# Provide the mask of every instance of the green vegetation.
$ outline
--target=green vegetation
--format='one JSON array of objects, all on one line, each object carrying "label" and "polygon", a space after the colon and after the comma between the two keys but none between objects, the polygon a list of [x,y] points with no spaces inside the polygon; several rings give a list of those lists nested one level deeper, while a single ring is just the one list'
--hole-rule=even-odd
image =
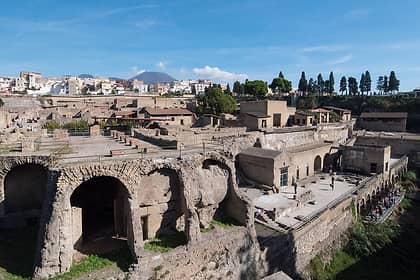
[{"label": "green vegetation", "polygon": [[80,262],[75,263],[71,268],[70,271],[54,277],[50,278],[50,280],[70,280],[80,276],[88,272],[98,270],[107,266],[109,266],[113,264],[111,260],[94,255],[82,259]]},{"label": "green vegetation", "polygon": [[44,122],[43,129],[47,129],[49,133],[50,132],[51,132],[55,130],[56,129],[60,129],[61,127],[61,126],[57,121],[53,120],[50,120],[45,123]]},{"label": "green vegetation", "polygon": [[415,172],[416,171],[407,171],[401,176],[399,184],[408,192],[412,192],[415,191],[416,187],[417,180],[417,176]]},{"label": "green vegetation", "polygon": [[235,226],[240,226],[240,223],[233,219],[233,218],[225,217],[227,218],[213,220],[211,223],[216,226],[219,226],[225,228],[229,228]]},{"label": "green vegetation", "polygon": [[66,129],[72,131],[85,131],[89,130],[89,123],[85,120],[76,120],[67,123],[62,126],[63,129]]},{"label": "green vegetation", "polygon": [[292,89],[292,82],[286,79],[285,78],[282,72],[280,72],[278,77],[273,79],[272,82],[269,87],[273,90],[273,92],[287,93],[291,91]]},{"label": "green vegetation", "polygon": [[236,109],[236,103],[234,99],[230,95],[226,94],[222,91],[221,87],[217,85],[213,86],[208,89],[207,87],[204,95],[198,97],[198,105],[197,112],[200,114],[212,114],[219,115],[223,113],[233,113]]},{"label": "green vegetation", "polygon": [[144,244],[144,249],[151,251],[163,253],[167,252],[179,246],[187,244],[187,239],[185,234],[182,230],[182,232],[178,232],[177,234],[171,235],[162,236],[158,238],[155,238],[148,242]]},{"label": "green vegetation", "polygon": [[382,224],[367,224],[357,223],[350,232],[348,245],[342,250],[333,255],[330,263],[324,263],[320,257],[314,258],[311,263],[311,275],[312,279],[412,279],[418,279],[418,267],[420,264],[420,256],[418,249],[420,246],[420,240],[418,237],[420,233],[420,223],[417,221],[420,214],[420,204],[409,199],[404,199],[400,205],[401,210],[394,214],[393,218]]}]

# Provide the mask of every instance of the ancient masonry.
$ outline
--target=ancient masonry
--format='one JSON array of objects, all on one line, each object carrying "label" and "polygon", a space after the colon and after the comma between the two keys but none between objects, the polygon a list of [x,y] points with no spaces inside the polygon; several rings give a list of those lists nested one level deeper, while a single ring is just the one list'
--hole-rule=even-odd
[{"label": "ancient masonry", "polygon": [[[250,202],[238,192],[234,168],[229,160],[217,154],[187,156],[182,159],[162,159],[80,164],[57,167],[52,167],[49,157],[2,157],[0,164],[2,166],[0,196],[2,202],[5,196],[4,182],[6,174],[16,166],[37,164],[49,168],[47,189],[41,213],[41,223],[39,237],[39,247],[34,276],[42,278],[68,271],[72,263],[81,233],[80,214],[77,201],[73,202],[80,194],[78,187],[97,178],[112,178],[122,186],[120,208],[123,213],[116,213],[122,217],[121,235],[126,237],[128,246],[134,258],[134,270],[132,274],[135,279],[149,279],[155,272],[154,267],[161,267],[162,273],[169,271],[176,274],[172,278],[186,278],[203,279],[211,275],[219,277],[240,278],[244,275],[251,280],[256,277],[259,253],[253,222],[253,214]],[[166,254],[151,253],[143,249],[144,230],[142,226],[142,217],[147,216],[150,220],[147,230],[149,235],[179,226],[185,231],[188,241],[187,245],[179,247]],[[209,233],[201,233],[200,228],[207,227],[215,215],[232,217],[242,225],[227,231],[215,230]],[[172,221],[177,221],[177,225],[171,225]]]}]

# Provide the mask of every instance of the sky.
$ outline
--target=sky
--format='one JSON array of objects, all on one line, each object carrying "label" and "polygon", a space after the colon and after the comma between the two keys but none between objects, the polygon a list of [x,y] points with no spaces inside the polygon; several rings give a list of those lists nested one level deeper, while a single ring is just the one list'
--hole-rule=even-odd
[{"label": "sky", "polygon": [[335,73],[336,89],[341,76],[353,76],[359,80],[362,72],[369,70],[373,80],[394,70],[401,81],[401,90],[410,90],[420,85],[420,0],[357,0],[349,1],[327,0],[253,0],[192,0],[144,1],[126,0],[110,1],[74,0],[70,1],[54,0],[16,0],[7,2],[0,11],[0,75],[17,76],[20,71],[37,71],[46,76],[76,75],[86,73],[102,77],[130,78],[143,71],[160,71],[168,73],[177,79],[208,78],[222,82],[249,79],[261,79],[270,82],[281,70],[296,88],[302,70],[308,79],[322,73],[325,80],[331,70]]}]

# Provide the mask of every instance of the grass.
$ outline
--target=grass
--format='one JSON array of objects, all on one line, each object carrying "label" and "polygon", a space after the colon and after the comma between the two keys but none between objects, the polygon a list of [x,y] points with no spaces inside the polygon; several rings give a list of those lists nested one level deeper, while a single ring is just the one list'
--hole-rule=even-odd
[{"label": "grass", "polygon": [[225,228],[230,228],[236,226],[240,226],[240,225],[237,221],[232,218],[223,218],[225,219],[220,219],[214,220],[211,222],[213,225]]},{"label": "grass", "polygon": [[53,280],[68,280],[73,279],[82,275],[88,272],[101,269],[102,268],[113,265],[115,263],[110,260],[106,258],[101,257],[94,255],[89,256],[83,259],[79,262],[74,264],[71,268],[69,272],[64,273],[48,279]]},{"label": "grass", "polygon": [[311,275],[313,279],[322,280],[335,279],[338,274],[348,268],[357,263],[358,259],[344,251],[338,251],[333,257],[330,263],[329,262],[326,266],[319,257],[315,257],[311,262],[311,267],[312,275]]},{"label": "grass", "polygon": [[173,235],[162,236],[158,238],[155,238],[148,242],[144,244],[144,249],[155,252],[164,253],[169,251],[179,246],[187,244],[187,239],[185,234],[183,231]]}]

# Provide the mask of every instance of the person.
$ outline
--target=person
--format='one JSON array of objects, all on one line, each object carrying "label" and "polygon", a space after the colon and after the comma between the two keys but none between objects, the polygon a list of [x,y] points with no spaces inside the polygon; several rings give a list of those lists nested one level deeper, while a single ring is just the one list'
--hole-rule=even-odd
[{"label": "person", "polygon": [[292,179],[292,184],[294,188],[294,194],[297,195],[297,184],[294,177]]}]

